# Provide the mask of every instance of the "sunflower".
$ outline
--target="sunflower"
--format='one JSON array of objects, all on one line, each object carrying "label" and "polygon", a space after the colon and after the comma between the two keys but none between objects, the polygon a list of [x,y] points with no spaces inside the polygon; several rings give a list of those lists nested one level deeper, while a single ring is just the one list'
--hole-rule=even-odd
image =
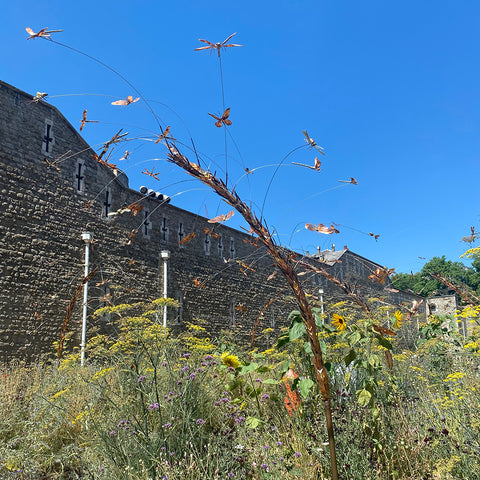
[{"label": "sunflower", "polygon": [[346,329],[346,323],[345,319],[341,316],[335,313],[333,313],[332,318],[332,323],[337,329],[338,330],[342,332]]},{"label": "sunflower", "polygon": [[403,322],[403,314],[398,310],[397,310],[394,312],[394,316],[395,320],[393,326],[395,328],[400,328]]},{"label": "sunflower", "polygon": [[227,367],[231,367],[235,369],[239,367],[240,366],[240,362],[237,356],[225,353],[223,354],[222,355],[222,361]]}]

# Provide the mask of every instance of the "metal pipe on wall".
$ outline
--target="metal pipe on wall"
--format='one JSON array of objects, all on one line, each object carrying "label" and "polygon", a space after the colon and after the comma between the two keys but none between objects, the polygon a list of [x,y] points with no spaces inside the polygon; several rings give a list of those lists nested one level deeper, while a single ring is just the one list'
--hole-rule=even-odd
[{"label": "metal pipe on wall", "polygon": [[[84,366],[85,360],[86,333],[87,310],[88,294],[88,280],[84,286],[83,308],[82,319],[82,324],[81,351],[81,366]],[[90,232],[82,232],[82,239],[85,243],[85,261],[84,278],[88,277],[89,269],[89,247],[93,237]]]},{"label": "metal pipe on wall", "polygon": [[[163,297],[164,299],[168,298],[168,292],[167,285],[168,281],[167,266],[168,261],[170,257],[170,251],[166,250],[162,250],[161,252],[161,256],[163,260],[164,263],[163,268]],[[166,328],[167,326],[167,306],[165,303],[163,313],[163,327]]]}]

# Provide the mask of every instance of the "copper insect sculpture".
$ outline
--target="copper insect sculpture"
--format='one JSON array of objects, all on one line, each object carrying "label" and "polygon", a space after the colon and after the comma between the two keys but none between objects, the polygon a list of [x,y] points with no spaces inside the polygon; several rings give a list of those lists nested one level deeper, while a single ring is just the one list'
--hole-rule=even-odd
[{"label": "copper insect sculpture", "polygon": [[478,232],[475,232],[475,228],[472,226],[470,227],[471,231],[471,235],[469,236],[462,237],[462,241],[469,243],[470,243],[474,242],[479,234]]},{"label": "copper insect sculpture", "polygon": [[223,113],[221,117],[219,117],[213,114],[209,113],[208,114],[218,121],[214,122],[216,127],[221,128],[223,124],[227,126],[228,126],[232,125],[232,121],[228,119],[228,118],[230,114],[230,108],[227,108]]},{"label": "copper insect sculpture", "polygon": [[338,230],[332,225],[329,227],[321,223],[314,225],[306,222],[305,227],[306,229],[311,231],[315,231],[319,233],[328,234],[339,233],[339,230]]},{"label": "copper insect sculpture", "polygon": [[252,236],[252,240],[250,240],[246,238],[242,240],[244,243],[249,244],[257,248],[259,248],[259,246],[258,241],[259,241],[258,237],[253,238]]},{"label": "copper insect sculpture", "polygon": [[406,315],[406,320],[408,320],[414,315],[417,313],[420,306],[423,302],[425,300],[421,300],[419,303],[417,300],[414,300],[412,304],[412,306],[408,312],[407,317]]},{"label": "copper insect sculpture", "polygon": [[108,162],[108,157],[111,155],[108,155],[106,160],[103,160],[102,157],[96,154],[92,154],[92,158],[99,163],[108,167],[112,169],[112,170],[116,170],[118,169],[116,165]]},{"label": "copper insect sculpture", "polygon": [[247,174],[253,174],[253,171],[251,170],[247,167],[245,167],[244,170],[246,173]]},{"label": "copper insect sculpture", "polygon": [[392,288],[384,287],[384,290],[389,292],[392,293],[398,293],[399,291],[398,289]]},{"label": "copper insect sculpture", "polygon": [[194,285],[199,288],[206,288],[206,286],[201,283],[197,278],[194,278],[193,281]]},{"label": "copper insect sculpture", "polygon": [[195,238],[196,237],[196,233],[194,232],[192,232],[188,234],[179,241],[179,245],[183,245],[189,242]]},{"label": "copper insect sculpture", "polygon": [[381,334],[382,335],[387,335],[396,336],[396,333],[393,331],[387,328],[383,327],[379,325],[373,325],[373,328],[376,332]]},{"label": "copper insect sculpture", "polygon": [[37,92],[35,96],[32,99],[32,100],[34,103],[38,103],[41,99],[46,98],[48,95],[48,93],[44,92]]},{"label": "copper insect sculpture", "polygon": [[205,234],[210,235],[214,238],[216,238],[216,239],[220,238],[220,235],[209,228],[207,227],[208,228],[204,228],[204,230],[203,230]]},{"label": "copper insect sculpture", "polygon": [[49,38],[51,33],[56,33],[64,31],[62,30],[48,30],[48,27],[44,28],[39,31],[35,33],[31,28],[27,27],[25,29],[29,35],[30,36],[26,39],[43,38]]},{"label": "copper insect sculpture", "polygon": [[172,140],[172,141],[176,139],[173,138],[168,136],[170,132],[170,125],[169,127],[168,125],[163,134],[159,135],[155,142],[155,144],[157,144],[163,140],[165,139]]},{"label": "copper insect sculpture", "polygon": [[143,209],[143,205],[140,205],[135,202],[127,206],[121,208],[116,211],[108,213],[108,216],[112,217],[113,216],[117,216],[126,213],[130,212],[135,216]]},{"label": "copper insect sculpture", "polygon": [[227,42],[238,32],[236,32],[227,37],[221,44],[220,42],[214,43],[204,39],[198,39],[198,41],[202,42],[207,44],[207,46],[204,46],[196,48],[195,51],[208,50],[210,50],[210,53],[217,49],[217,53],[220,58],[220,52],[222,48],[235,47],[240,47],[244,45],[236,44],[227,44]]},{"label": "copper insect sculpture", "polygon": [[113,105],[127,106],[128,105],[135,102],[139,101],[139,97],[138,97],[134,99],[133,96],[129,95],[126,99],[121,99],[110,103]]},{"label": "copper insect sculpture", "polygon": [[126,150],[122,158],[118,159],[120,160],[118,161],[127,160],[131,152],[127,150]]},{"label": "copper insect sculpture", "polygon": [[250,271],[255,272],[256,270],[241,260],[236,260],[236,261],[239,265],[240,270],[243,275],[246,276],[247,276],[247,271]]},{"label": "copper insect sculpture", "polygon": [[42,161],[43,162],[50,166],[54,168],[59,172],[61,172],[60,168],[55,163],[51,162],[45,157]]},{"label": "copper insect sculpture", "polygon": [[378,267],[373,274],[368,276],[368,278],[375,282],[382,283],[380,284],[385,284],[386,280],[387,277],[395,272],[395,268],[389,269],[382,267]]},{"label": "copper insect sculpture", "polygon": [[320,169],[321,163],[317,157],[315,157],[314,162],[314,166],[304,164],[300,163],[292,162],[292,164],[305,167],[316,170],[316,171],[320,171]]},{"label": "copper insect sculpture", "polygon": [[302,132],[306,138],[306,141],[311,148],[315,148],[318,151],[323,155],[325,155],[323,147],[321,147],[311,138],[306,130],[304,131],[302,131]]},{"label": "copper insect sculpture", "polygon": [[208,223],[217,223],[224,222],[230,219],[235,213],[234,209],[226,214],[224,214],[220,215],[208,220]]},{"label": "copper insect sculpture", "polygon": [[161,172],[154,172],[154,168],[152,166],[152,170],[151,172],[146,169],[142,172],[141,173],[152,177],[153,178],[158,181],[160,180],[157,176]]},{"label": "copper insect sculpture", "polygon": [[[107,153],[110,147],[112,145],[118,143],[124,139],[124,137],[128,135],[128,132],[121,134],[123,129],[120,129],[111,139],[104,143],[103,148],[99,155],[95,154],[91,156],[96,161],[104,164],[115,170],[117,169],[116,165],[109,163],[108,164],[108,160],[112,151],[111,150],[108,154]],[[107,154],[107,158],[106,160],[103,160],[103,156]]]},{"label": "copper insect sculpture", "polygon": [[277,274],[278,272],[276,269],[274,272],[267,277],[267,281],[268,281],[272,280]]},{"label": "copper insect sculpture", "polygon": [[132,229],[128,235],[128,239],[126,240],[124,244],[127,245],[131,245],[133,241],[133,240],[137,233],[137,229]]},{"label": "copper insect sculpture", "polygon": [[372,233],[373,232],[369,232],[369,234],[368,235],[373,237],[375,240],[379,240],[378,239],[380,235]]},{"label": "copper insect sculpture", "polygon": [[86,123],[98,123],[98,121],[88,120],[87,119],[87,109],[84,109],[81,121],[81,125],[79,130],[82,131]]},{"label": "copper insect sculpture", "polygon": [[350,180],[346,181],[344,180],[340,180],[337,182],[349,184],[358,185],[358,181],[355,178],[351,177],[350,176]]}]

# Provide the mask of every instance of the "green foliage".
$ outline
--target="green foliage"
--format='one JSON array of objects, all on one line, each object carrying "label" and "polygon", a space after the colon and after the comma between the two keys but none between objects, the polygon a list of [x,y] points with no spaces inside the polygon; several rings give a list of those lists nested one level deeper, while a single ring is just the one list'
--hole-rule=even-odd
[{"label": "green foliage", "polygon": [[434,257],[423,266],[420,272],[414,274],[400,273],[395,276],[394,283],[395,287],[403,290],[412,292],[426,297],[434,295],[444,295],[456,293],[445,285],[432,277],[431,274],[440,274],[446,278],[454,284],[461,285],[465,285],[475,291],[479,291],[480,283],[480,259],[475,257],[471,267],[467,267],[463,263],[447,260],[445,256],[440,257]]}]

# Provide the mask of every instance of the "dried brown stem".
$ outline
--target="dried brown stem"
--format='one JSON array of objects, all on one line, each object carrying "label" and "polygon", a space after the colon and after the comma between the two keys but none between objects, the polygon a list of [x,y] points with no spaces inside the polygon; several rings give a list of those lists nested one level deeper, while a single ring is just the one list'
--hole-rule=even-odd
[{"label": "dried brown stem", "polygon": [[87,275],[77,287],[74,295],[68,305],[65,318],[62,326],[57,354],[57,358],[60,359],[63,349],[66,332],[67,327],[72,315],[73,309],[76,303],[84,285],[93,277],[98,270],[98,266]]},{"label": "dried brown stem", "polygon": [[225,182],[210,172],[205,170],[195,163],[189,162],[187,158],[181,154],[175,146],[167,143],[169,161],[175,164],[212,189],[222,198],[239,212],[250,226],[252,232],[256,234],[274,260],[275,265],[281,270],[295,297],[296,302],[305,325],[313,356],[313,363],[316,375],[316,379],[323,399],[327,427],[332,475],[332,480],[338,480],[338,476],[332,415],[330,405],[330,389],[328,376],[318,338],[315,321],[311,306],[307,300],[305,292],[297,275],[291,258],[288,252],[276,245],[268,229],[241,199],[234,190],[229,190]]},{"label": "dried brown stem", "polygon": [[467,303],[476,305],[476,304],[480,303],[480,299],[472,293],[451,282],[443,276],[439,274],[430,274],[430,276],[447,286],[459,294],[462,299]]}]

